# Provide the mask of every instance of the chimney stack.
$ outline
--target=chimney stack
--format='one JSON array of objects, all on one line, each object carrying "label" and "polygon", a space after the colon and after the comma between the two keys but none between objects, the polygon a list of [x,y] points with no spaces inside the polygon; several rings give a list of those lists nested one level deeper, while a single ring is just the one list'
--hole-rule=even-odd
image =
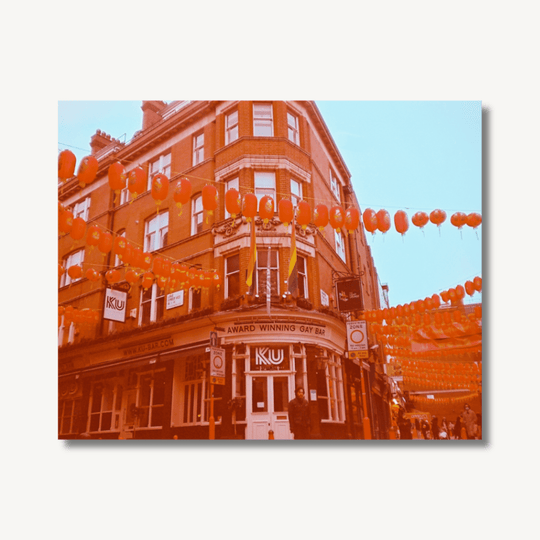
[{"label": "chimney stack", "polygon": [[145,130],[158,122],[162,120],[160,112],[165,108],[167,104],[162,101],[143,101],[141,108],[143,112],[143,124],[142,129]]}]

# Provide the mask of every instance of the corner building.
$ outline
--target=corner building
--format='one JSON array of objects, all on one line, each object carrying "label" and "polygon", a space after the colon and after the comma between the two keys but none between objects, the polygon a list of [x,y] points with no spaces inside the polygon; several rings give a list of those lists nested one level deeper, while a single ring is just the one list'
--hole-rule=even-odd
[{"label": "corner building", "polygon": [[[369,415],[373,425],[384,426],[387,411],[374,408],[371,386],[388,399],[382,378],[372,385],[376,371],[370,361],[348,360],[346,352],[346,317],[336,309],[335,282],[339,276],[360,275],[363,309],[379,309],[378,279],[362,225],[352,234],[337,233],[329,224],[321,231],[311,223],[305,229],[295,224],[298,265],[298,299],[287,294],[292,225],[279,222],[277,210],[279,199],[306,200],[313,209],[317,203],[358,207],[349,172],[316,105],[309,101],[273,102],[228,101],[178,102],[142,101],[143,125],[130,142],[121,142],[98,130],[89,143],[99,164],[96,180],[82,187],[76,176],[59,184],[59,203],[86,221],[88,227],[94,224],[152,255],[205,270],[216,270],[222,277],[221,287],[160,287],[155,282],[147,289],[123,281],[110,285],[104,274],[115,267],[124,277],[128,267],[113,249],[105,254],[68,234],[59,234],[59,263],[66,269],[77,263],[83,268],[83,278],[73,279],[66,273],[59,278],[58,306],[99,312],[96,324],[80,324],[59,316],[59,438],[72,439],[84,434],[95,439],[209,439],[212,406],[216,439],[291,439],[286,406],[297,386],[303,386],[311,406],[313,439],[363,438],[362,418]],[[257,259],[251,289],[246,283],[251,246],[250,224],[244,215],[229,216],[225,207],[225,192],[233,187],[243,194],[271,195],[277,213],[266,222],[255,216]],[[126,189],[119,193],[112,192],[107,178],[110,164],[120,162],[127,172],[140,165],[145,172],[147,190],[135,196]],[[220,384],[211,384],[209,349],[215,337],[225,353],[225,375]],[[127,293],[122,313],[125,320],[105,318],[106,301],[111,290]],[[169,179],[169,194],[158,207],[150,192],[151,177],[160,172]],[[192,186],[191,200],[180,207],[173,201],[173,187],[180,178],[188,178]],[[211,213],[203,208],[202,190],[207,183],[218,187],[218,207]],[[100,273],[97,281],[88,280],[85,273],[91,267]],[[361,372],[366,374],[367,395],[362,399]]]}]

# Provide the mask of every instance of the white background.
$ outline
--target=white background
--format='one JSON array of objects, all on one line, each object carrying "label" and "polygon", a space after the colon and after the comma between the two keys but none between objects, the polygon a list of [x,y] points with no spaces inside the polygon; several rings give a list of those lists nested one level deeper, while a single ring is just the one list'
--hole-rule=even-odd
[{"label": "white background", "polygon": [[[521,1],[509,3],[457,1],[451,3],[382,1],[365,6],[351,2],[275,2],[263,5],[250,2],[208,2],[188,5],[157,2],[143,5],[105,2],[8,5],[2,41],[3,59],[2,115],[3,145],[3,246],[4,336],[2,408],[4,517],[1,526],[4,538],[211,538],[314,538],[432,538],[529,537],[537,527],[538,437],[535,383],[539,374],[535,342],[529,337],[537,335],[537,225],[539,129],[538,38],[536,3]],[[53,173],[57,165],[56,102],[62,99],[111,99],[329,99],[482,100],[488,116],[483,209],[484,257],[484,325],[485,443],[468,448],[449,443],[416,446],[399,443],[328,442],[315,444],[174,442],[148,445],[110,444],[77,446],[56,440],[56,180]]]}]

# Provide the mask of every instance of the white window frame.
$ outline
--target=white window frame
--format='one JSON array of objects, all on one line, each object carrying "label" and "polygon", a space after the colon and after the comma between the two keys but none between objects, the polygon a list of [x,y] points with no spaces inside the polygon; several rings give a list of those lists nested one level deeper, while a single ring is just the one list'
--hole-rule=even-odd
[{"label": "white window frame", "polygon": [[162,211],[152,218],[145,220],[144,252],[150,253],[166,246],[167,242],[169,223],[169,211]]},{"label": "white window frame", "polygon": [[274,171],[254,171],[254,191],[257,198],[259,204],[262,197],[268,195],[273,198],[274,203],[274,207],[276,207],[276,176]]},{"label": "white window frame", "polygon": [[203,195],[199,194],[192,199],[192,211],[191,230],[191,234],[195,235],[202,232],[202,226],[203,222],[204,212],[202,201],[202,196]]},{"label": "white window frame", "polygon": [[151,190],[152,184],[152,177],[159,173],[164,174],[170,181],[171,175],[171,153],[170,151],[161,155],[149,163],[148,174],[147,190]]},{"label": "white window frame", "polygon": [[73,219],[80,217],[87,222],[89,218],[89,212],[91,200],[90,195],[82,200],[74,204],[72,212],[73,214]]},{"label": "white window frame", "polygon": [[[59,413],[58,417],[59,427],[59,431],[58,429],[60,435],[67,435],[75,432],[76,426],[75,422],[78,415],[79,414],[80,400],[72,399],[64,399],[59,401]],[[71,409],[67,415],[66,413],[66,406],[70,404]],[[69,423],[69,428],[66,430],[64,427],[66,423]]]},{"label": "white window frame", "polygon": [[[88,410],[87,433],[103,433],[116,432],[120,431],[121,425],[121,418],[122,402],[124,391],[123,385],[110,382],[96,381],[92,386],[90,394],[90,398],[88,406]],[[105,405],[105,396],[102,390],[99,407],[99,411],[92,412],[95,395],[94,389],[99,385],[105,388],[109,388],[111,393],[110,397],[111,401],[110,407]],[[111,417],[110,429],[102,429],[103,416],[110,413]],[[92,429],[92,417],[99,417],[97,429]]]},{"label": "white window frame", "polygon": [[[298,275],[299,291],[299,295],[307,300],[309,298],[308,287],[308,283],[307,266],[308,262],[306,257],[297,254],[297,260],[299,264],[302,259],[303,263],[303,270],[298,263]],[[303,297],[300,293],[303,287]],[[302,284],[302,286],[299,285]]]},{"label": "white window frame", "polygon": [[[165,375],[165,369],[155,370],[138,373],[136,405],[139,410],[144,409],[148,409],[147,425],[142,426],[140,422],[140,418],[137,418],[137,425],[139,429],[159,429],[163,427],[164,414],[165,408],[165,395],[163,403],[154,403],[155,395],[155,385],[156,377]],[[146,377],[151,377],[150,386],[149,404],[143,406],[141,403],[141,393],[142,387],[141,380]],[[162,413],[162,422],[158,425],[152,425],[152,419],[153,415],[157,409],[161,409]],[[166,386],[166,381],[164,380],[165,388]]]},{"label": "white window frame", "polygon": [[335,246],[336,252],[342,260],[346,263],[345,240],[342,233],[340,231],[338,234],[337,230],[334,230],[335,236]]},{"label": "white window frame", "polygon": [[68,268],[74,265],[78,265],[83,266],[85,250],[84,248],[73,252],[63,259],[63,266],[65,271],[60,280],[60,288],[76,282],[83,278],[72,279],[68,274]]},{"label": "white window frame", "polygon": [[226,145],[231,143],[238,139],[239,135],[238,126],[238,110],[237,110],[225,116],[225,143]]},{"label": "white window frame", "polygon": [[204,132],[193,136],[193,167],[204,161]]},{"label": "white window frame", "polygon": [[[118,256],[119,255],[115,255],[115,264],[114,262],[115,267],[122,266],[124,263],[123,259]],[[126,237],[126,230],[124,229],[120,231],[119,230],[116,236],[119,237]]]},{"label": "white window frame", "polygon": [[[260,247],[258,249],[256,267],[256,289],[259,296],[266,296],[267,278],[267,266],[260,266],[261,260],[262,259],[261,254],[265,253],[268,257],[268,249]],[[272,284],[272,277],[274,277],[274,281],[276,285],[276,290],[272,293],[271,291],[271,296],[279,296],[280,292],[279,265],[279,251],[275,249],[270,249],[270,272],[271,276],[270,279]],[[275,257],[275,265],[272,265],[272,261]]]},{"label": "white window frame", "polygon": [[291,198],[294,207],[296,207],[303,198],[303,187],[301,182],[295,179],[291,178],[290,184]]},{"label": "white window frame", "polygon": [[[162,317],[165,310],[165,295],[164,291],[162,292],[157,283],[153,283],[150,289],[145,292],[143,288],[141,287],[139,307],[139,326],[156,322],[162,319],[161,316],[158,320],[158,302],[162,302]],[[149,304],[150,308],[149,321],[143,321],[144,313],[144,304]],[[148,293],[150,290],[150,298],[144,298]]]},{"label": "white window frame", "polygon": [[327,418],[321,418],[321,422],[326,423],[344,423],[345,419],[343,379],[343,371],[340,357],[328,351],[324,369],[326,388],[326,396],[318,395],[319,403],[325,400],[327,408]]},{"label": "white window frame", "polygon": [[334,174],[332,170],[330,170],[330,184],[331,190],[334,195],[338,201],[340,204],[341,202],[341,195],[339,186],[339,182],[337,178]]},{"label": "white window frame", "polygon": [[271,103],[253,103],[253,135],[257,137],[259,136],[264,137],[273,137],[273,107]]},{"label": "white window frame", "polygon": [[[225,192],[226,192],[230,189],[235,189],[239,191],[239,178],[237,177],[230,180],[225,183]],[[227,218],[231,217],[231,214],[225,209],[225,217]]]},{"label": "white window frame", "polygon": [[287,111],[288,138],[290,141],[297,145],[300,145],[299,132],[299,117]]},{"label": "white window frame", "polygon": [[[238,295],[240,291],[240,258],[239,253],[229,255],[229,256],[225,258],[225,290],[224,292],[225,298],[229,298],[231,295],[229,291],[229,278],[235,277],[235,279],[238,279]],[[235,256],[238,260],[238,265],[237,269],[229,270],[229,261]]]},{"label": "white window frame", "polygon": [[[184,372],[182,373],[181,392],[183,398],[181,406],[180,425],[187,426],[208,425],[210,413],[210,381],[206,375],[208,363],[201,354],[197,356],[187,358],[184,365]],[[216,393],[221,391],[223,387],[219,385],[214,385],[214,412],[216,425],[221,425],[221,417],[218,411],[222,401],[222,396]],[[193,374],[192,375],[187,372],[188,366]]]}]

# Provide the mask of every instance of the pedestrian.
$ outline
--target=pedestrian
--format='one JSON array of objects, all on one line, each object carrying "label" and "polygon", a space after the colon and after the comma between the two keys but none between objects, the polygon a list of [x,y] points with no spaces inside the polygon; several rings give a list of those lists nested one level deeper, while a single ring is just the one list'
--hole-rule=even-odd
[{"label": "pedestrian", "polygon": [[432,438],[438,441],[439,437],[439,431],[438,418],[435,416],[433,416],[432,421],[431,429],[433,437]]},{"label": "pedestrian", "polygon": [[404,417],[401,409],[398,418],[398,424],[400,435],[400,439],[412,439],[412,425],[410,419]]},{"label": "pedestrian", "polygon": [[474,413],[467,402],[464,407],[464,412],[462,413],[466,431],[467,439],[476,439],[478,427],[477,424],[477,416],[475,412]]},{"label": "pedestrian", "polygon": [[300,439],[310,439],[311,421],[309,402],[304,397],[304,389],[300,387],[295,390],[296,397],[289,402],[288,407],[290,430],[293,434],[295,440]]},{"label": "pedestrian", "polygon": [[461,420],[461,416],[458,416],[455,423],[454,428],[453,435],[454,433],[454,439],[459,440],[461,439],[461,431],[462,427]]},{"label": "pedestrian", "polygon": [[449,420],[448,427],[448,434],[450,439],[454,439],[454,423],[450,421]]},{"label": "pedestrian", "polygon": [[427,421],[425,420],[423,420],[421,424],[421,429],[422,435],[424,439],[429,439],[429,425]]},{"label": "pedestrian", "polygon": [[440,429],[440,437],[442,438],[449,439],[450,437],[448,422],[447,423],[446,417],[443,417],[441,422]]}]

